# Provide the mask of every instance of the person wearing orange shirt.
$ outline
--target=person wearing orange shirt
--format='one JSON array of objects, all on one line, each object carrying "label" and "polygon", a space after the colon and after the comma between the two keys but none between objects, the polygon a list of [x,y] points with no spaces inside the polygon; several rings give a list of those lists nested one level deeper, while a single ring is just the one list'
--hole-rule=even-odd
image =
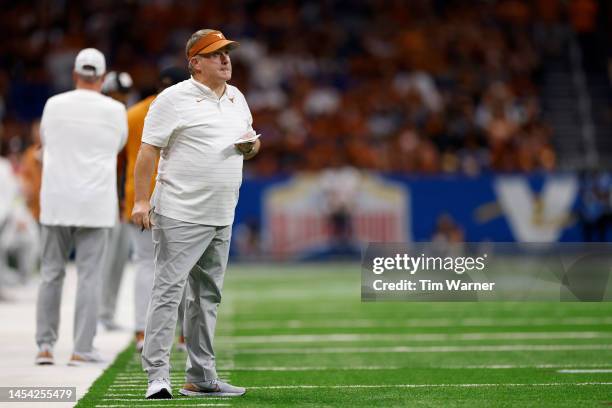
[{"label": "person wearing orange shirt", "polygon": [[40,212],[40,196],[42,168],[42,150],[40,140],[40,120],[35,120],[31,125],[31,132],[32,145],[27,148],[23,155],[21,160],[19,173],[23,194],[27,205],[34,219],[38,220]]},{"label": "person wearing orange shirt", "polygon": [[[144,342],[144,332],[148,305],[153,284],[154,256],[151,230],[142,230],[134,224],[129,224],[128,227],[133,249],[133,262],[136,274],[135,281],[135,321],[136,343],[137,350],[141,352]],[[125,203],[123,211],[123,219],[127,221],[131,219],[131,215],[134,203],[134,173],[136,158],[140,147],[145,118],[149,107],[157,95],[151,95],[128,109],[128,139],[125,149],[126,164],[125,193]],[[159,92],[168,87],[188,78],[183,69],[172,67],[161,71],[160,76]],[[151,179],[151,192],[155,185],[156,172]],[[180,337],[178,347],[184,347],[184,340]]]},{"label": "person wearing orange shirt", "polygon": [[32,121],[30,128],[30,139],[32,143],[25,151],[21,157],[17,172],[20,188],[20,196],[19,203],[13,207],[3,234],[0,234],[0,243],[3,238],[9,237],[9,245],[4,245],[17,260],[20,281],[24,284],[31,275],[37,270],[40,263],[40,229],[38,223],[40,212],[40,194],[42,174],[42,150],[40,136],[40,119]]}]

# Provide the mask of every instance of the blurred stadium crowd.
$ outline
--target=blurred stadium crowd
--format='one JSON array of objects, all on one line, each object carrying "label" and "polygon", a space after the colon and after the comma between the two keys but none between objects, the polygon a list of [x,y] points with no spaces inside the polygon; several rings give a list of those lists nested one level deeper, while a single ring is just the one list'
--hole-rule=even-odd
[{"label": "blurred stadium crowd", "polygon": [[265,135],[266,145],[261,158],[247,167],[252,175],[269,175],[344,165],[394,172],[438,173],[444,172],[476,174],[484,170],[525,171],[555,169],[556,159],[550,125],[543,121],[538,92],[538,77],[542,56],[554,52],[565,31],[593,29],[597,11],[596,0],[478,1],[281,1],[275,2],[253,1],[98,1],[17,2],[3,11],[1,24],[5,33],[0,64],[0,118],[2,122],[1,155],[8,156],[18,169],[22,154],[35,138],[27,127],[40,116],[46,97],[71,88],[70,69],[77,51],[86,46],[99,47],[108,57],[111,69],[128,72],[135,81],[129,104],[153,92],[158,69],[170,65],[185,66],[183,44],[189,33],[203,25],[218,27],[243,44],[234,57],[234,83],[246,93],[259,131]]}]

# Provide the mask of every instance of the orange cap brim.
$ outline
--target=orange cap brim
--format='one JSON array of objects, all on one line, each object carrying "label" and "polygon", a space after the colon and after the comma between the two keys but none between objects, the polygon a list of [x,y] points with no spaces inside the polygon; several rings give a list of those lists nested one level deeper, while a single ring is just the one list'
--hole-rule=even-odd
[{"label": "orange cap brim", "polygon": [[228,49],[233,49],[237,48],[240,44],[238,42],[225,39],[224,39],[213,43],[197,52],[198,53],[194,55],[201,54],[206,54],[214,52],[222,48],[228,47]]}]

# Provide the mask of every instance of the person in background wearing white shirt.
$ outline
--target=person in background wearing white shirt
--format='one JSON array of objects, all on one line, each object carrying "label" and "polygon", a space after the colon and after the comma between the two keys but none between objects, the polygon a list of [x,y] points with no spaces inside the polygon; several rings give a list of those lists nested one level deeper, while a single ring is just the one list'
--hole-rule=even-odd
[{"label": "person in background wearing white shirt", "polygon": [[99,280],[110,228],[114,225],[118,210],[116,178],[116,158],[127,139],[127,119],[125,106],[100,93],[106,68],[105,56],[96,49],[88,48],[80,51],[76,58],[73,75],[77,89],[51,97],[45,105],[41,122],[41,137],[43,152],[43,166],[40,198],[41,210],[40,216],[42,244],[41,281],[37,300],[36,339],[39,350],[35,360],[37,364],[54,364],[53,347],[57,341],[62,290],[66,262],[74,248],[78,278],[74,325],[74,346],[69,366],[100,361],[93,349],[93,340],[96,332]]},{"label": "person in background wearing white shirt", "polygon": [[[243,160],[253,158],[259,152],[260,142],[252,127],[252,117],[243,93],[226,82],[231,79],[232,69],[229,51],[239,44],[226,39],[220,31],[207,29],[195,32],[187,42],[186,51],[191,78],[166,89],[153,101],[146,116],[141,145],[135,167],[135,202],[131,218],[136,225],[152,229],[155,252],[155,278],[148,311],[142,360],[149,382],[145,397],[150,399],[173,398],[169,377],[169,357],[177,321],[177,311],[186,284],[185,301],[184,334],[187,351],[186,382],[179,392],[184,396],[242,396],[247,390],[219,380],[216,372],[213,340],[218,308],[228,259],[231,230],[242,177]],[[151,203],[148,199],[150,179],[161,150],[157,179]]]}]

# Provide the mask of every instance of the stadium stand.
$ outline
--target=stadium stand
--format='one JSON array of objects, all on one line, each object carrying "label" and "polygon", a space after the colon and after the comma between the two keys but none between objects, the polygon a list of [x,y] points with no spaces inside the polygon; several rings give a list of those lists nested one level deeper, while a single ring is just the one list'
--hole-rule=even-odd
[{"label": "stadium stand", "polygon": [[[567,57],[567,38],[577,38],[586,55],[584,61],[596,72],[588,86],[599,87],[599,97],[609,97],[609,84],[597,56],[606,42],[596,42],[598,6],[594,0],[524,2],[517,0],[485,2],[443,1],[389,2],[336,0],[324,2],[275,2],[271,7],[259,1],[237,2],[243,7],[222,8],[222,1],[125,3],[113,1],[77,2],[41,4],[17,3],[1,15],[7,37],[1,46],[0,83],[2,129],[2,153],[16,164],[30,142],[26,126],[40,115],[46,97],[72,87],[68,68],[77,50],[86,45],[101,48],[108,56],[113,68],[131,73],[141,97],[152,91],[158,66],[184,65],[182,45],[187,34],[204,22],[218,27],[244,43],[234,60],[236,83],[246,93],[261,133],[266,135],[267,147],[259,160],[249,165],[248,174],[269,175],[345,165],[401,173],[479,173],[486,170],[515,171],[551,170],[559,166],[556,152],[583,151],[579,121],[564,118],[565,110],[542,104],[562,90],[551,79],[568,79],[568,73],[547,70],[550,59]],[[605,119],[605,109],[598,107],[597,122]],[[597,124],[596,130],[603,132],[609,124]],[[554,142],[558,133],[563,143]]]}]

